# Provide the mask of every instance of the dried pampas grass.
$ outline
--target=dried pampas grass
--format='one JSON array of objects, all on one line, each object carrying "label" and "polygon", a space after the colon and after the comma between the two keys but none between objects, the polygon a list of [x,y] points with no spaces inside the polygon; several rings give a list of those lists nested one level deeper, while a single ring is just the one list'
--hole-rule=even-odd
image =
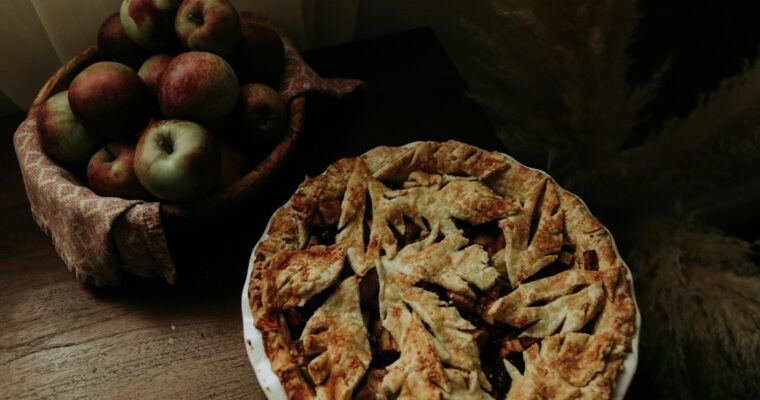
[{"label": "dried pampas grass", "polygon": [[499,135],[512,150],[520,153],[525,161],[544,167],[555,175],[572,175],[570,169],[581,165],[594,166],[610,157],[618,146],[625,141],[625,132],[619,128],[633,125],[638,108],[646,98],[647,90],[638,90],[633,96],[625,82],[627,60],[625,48],[637,22],[628,18],[636,11],[633,2],[601,1],[597,3],[577,1],[543,1],[517,0],[493,2],[493,20],[489,26],[465,24],[487,49],[488,58],[480,60],[480,75],[487,78],[475,82],[473,90],[487,107],[498,124]]},{"label": "dried pampas grass", "polygon": [[748,63],[741,75],[723,82],[713,94],[705,94],[697,108],[684,118],[671,120],[631,148],[645,103],[652,99],[667,65],[651,81],[634,88],[626,83],[627,49],[633,37],[637,20],[636,2],[628,0],[570,0],[564,1],[492,0],[492,21],[485,26],[462,21],[488,54],[479,62],[473,92],[494,122],[509,152],[524,163],[548,170],[561,184],[578,193],[613,231],[634,274],[642,317],[641,358],[633,391],[658,398],[760,398],[760,282],[760,268],[753,260],[752,243],[725,235],[692,217],[730,196],[757,195],[760,190],[760,90],[760,63]]},{"label": "dried pampas grass", "polygon": [[717,399],[760,398],[757,378],[760,374],[760,296],[760,277],[757,273],[757,266],[747,257],[751,252],[751,244],[696,224],[670,219],[655,219],[647,222],[638,231],[627,257],[630,265],[634,266],[638,300],[644,317],[641,340],[639,373],[646,373],[657,385],[657,396],[670,399],[710,398]]}]

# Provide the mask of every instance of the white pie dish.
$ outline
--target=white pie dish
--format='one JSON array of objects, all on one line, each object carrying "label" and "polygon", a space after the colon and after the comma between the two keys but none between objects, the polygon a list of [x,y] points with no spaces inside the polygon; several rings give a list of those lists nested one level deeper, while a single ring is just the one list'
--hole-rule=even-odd
[{"label": "white pie dish", "polygon": [[[245,345],[248,356],[262,390],[269,400],[287,399],[285,391],[278,377],[273,371],[269,360],[265,352],[261,333],[255,326],[249,299],[249,286],[254,264],[254,255],[259,244],[267,238],[272,221],[271,218],[261,238],[253,249],[248,271],[242,294],[242,309]],[[630,269],[624,264],[627,279],[631,286],[631,295],[635,309],[635,331],[631,339],[631,351],[624,360],[622,369],[615,378],[615,384],[611,398],[617,400],[622,400],[634,376],[638,359],[638,348],[641,319],[636,301],[633,285],[633,279]],[[414,142],[405,146],[414,146],[418,142]],[[514,159],[506,154],[501,153],[512,160]],[[612,240],[615,251],[619,253]],[[285,204],[290,204],[290,200]]]},{"label": "white pie dish", "polygon": [[253,249],[242,293],[242,316],[245,345],[249,360],[259,382],[260,387],[269,400],[287,399],[284,389],[279,379],[273,371],[269,360],[265,352],[261,332],[255,327],[253,315],[249,299],[249,287],[254,263],[255,251],[259,244],[268,237],[268,234],[273,218],[270,219],[266,226],[263,234]]}]

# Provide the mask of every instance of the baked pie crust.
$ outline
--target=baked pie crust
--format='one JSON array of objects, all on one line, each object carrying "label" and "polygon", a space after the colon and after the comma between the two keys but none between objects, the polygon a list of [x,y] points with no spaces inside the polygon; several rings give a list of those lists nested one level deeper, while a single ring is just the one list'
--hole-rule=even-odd
[{"label": "baked pie crust", "polygon": [[287,204],[276,211],[265,236],[254,251],[248,296],[256,328],[261,332],[265,352],[289,399],[343,399],[428,398],[479,399],[609,398],[636,331],[636,312],[628,272],[609,234],[577,197],[562,189],[545,173],[525,167],[503,154],[485,151],[456,141],[422,142],[399,148],[379,147],[361,156],[334,162],[322,175],[305,179]]}]

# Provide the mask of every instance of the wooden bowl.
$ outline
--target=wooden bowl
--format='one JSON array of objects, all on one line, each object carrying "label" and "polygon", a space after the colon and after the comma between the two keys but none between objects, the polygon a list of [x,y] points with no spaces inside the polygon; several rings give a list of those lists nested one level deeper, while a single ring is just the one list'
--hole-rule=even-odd
[{"label": "wooden bowl", "polygon": [[[223,216],[233,214],[246,204],[250,204],[269,183],[286,162],[300,133],[303,117],[305,100],[303,96],[298,96],[290,101],[289,108],[288,125],[282,138],[265,158],[252,170],[228,187],[214,192],[196,201],[179,203],[160,203],[160,210],[162,222],[167,231],[210,221]],[[68,88],[69,84],[80,71],[98,60],[97,46],[91,46],[75,56],[55,72],[46,82],[36,96],[27,113],[27,118],[35,118],[41,105],[52,95]]]}]

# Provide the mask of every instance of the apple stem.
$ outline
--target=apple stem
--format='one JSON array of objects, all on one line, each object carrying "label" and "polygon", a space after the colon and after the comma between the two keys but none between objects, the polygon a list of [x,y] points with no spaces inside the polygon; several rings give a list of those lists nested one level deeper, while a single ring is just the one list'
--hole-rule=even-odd
[{"label": "apple stem", "polygon": [[203,22],[203,17],[193,13],[189,13],[187,17],[189,20],[199,25],[201,25]]},{"label": "apple stem", "polygon": [[104,150],[110,157],[110,160],[112,160],[116,159],[116,155],[114,153],[111,149],[110,146],[106,146],[105,145]]}]

